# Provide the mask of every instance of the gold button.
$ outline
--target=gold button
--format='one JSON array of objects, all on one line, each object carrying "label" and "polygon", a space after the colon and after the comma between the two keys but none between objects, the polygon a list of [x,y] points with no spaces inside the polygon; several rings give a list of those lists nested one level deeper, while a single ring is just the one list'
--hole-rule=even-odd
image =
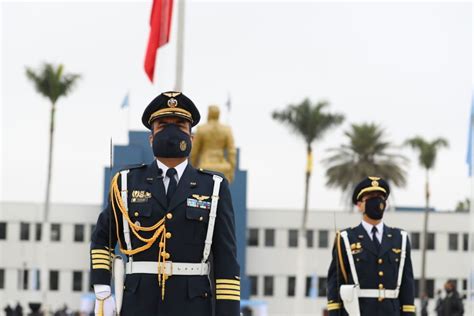
[{"label": "gold button", "polygon": [[394,260],[397,262],[400,260],[397,258]]},{"label": "gold button", "polygon": [[206,298],[208,297],[208,293],[206,291],[204,294],[205,299]]},{"label": "gold button", "polygon": [[160,242],[159,245],[160,248],[164,247],[164,243],[162,242]]},{"label": "gold button", "polygon": [[135,212],[134,215],[135,217],[139,216],[139,212]]},{"label": "gold button", "polygon": [[165,258],[168,256],[169,256],[169,254],[165,252],[161,252],[161,256]]},{"label": "gold button", "polygon": [[379,258],[381,259],[378,259],[378,264],[382,264],[383,263],[383,259]]},{"label": "gold button", "polygon": [[139,227],[141,226],[141,223],[138,221],[137,220],[134,224]]},{"label": "gold button", "polygon": [[172,237],[172,234],[169,232],[167,232],[165,236],[168,240],[169,239]]},{"label": "gold button", "polygon": [[361,260],[358,258],[356,258],[356,261],[359,262]]},{"label": "gold button", "polygon": [[378,274],[379,276],[383,276],[384,275],[383,271],[379,271]]},{"label": "gold button", "polygon": [[172,219],[173,217],[174,216],[170,213],[169,213],[166,215],[167,219]]},{"label": "gold button", "polygon": [[379,284],[379,289],[383,289],[384,288],[383,284]]},{"label": "gold button", "polygon": [[199,221],[203,221],[203,217],[201,215],[199,218]]},{"label": "gold button", "polygon": [[170,254],[168,253],[165,254],[165,259],[169,259],[170,258]]},{"label": "gold button", "polygon": [[170,277],[167,275],[162,276],[164,277],[164,280],[166,280]]},{"label": "gold button", "polygon": [[380,297],[378,299],[379,303],[380,302],[384,300],[384,298]]}]

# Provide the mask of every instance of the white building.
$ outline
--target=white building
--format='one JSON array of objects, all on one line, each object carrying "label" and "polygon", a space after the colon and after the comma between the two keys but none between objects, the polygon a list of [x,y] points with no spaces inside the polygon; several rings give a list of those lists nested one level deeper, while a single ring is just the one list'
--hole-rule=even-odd
[{"label": "white building", "polygon": [[[90,236],[101,208],[97,205],[82,205],[60,204],[52,205],[50,220],[47,226],[40,224],[42,217],[42,204],[0,202],[0,316],[6,303],[19,301],[25,308],[29,302],[47,301],[53,310],[66,304],[75,310],[79,308],[81,295],[89,291],[89,248]],[[321,211],[311,211],[309,215],[309,243],[305,255],[307,259],[305,266],[309,295],[317,297],[306,297],[295,313],[294,292],[297,232],[301,219],[301,210],[249,209],[248,216],[247,273],[253,282],[251,298],[267,302],[269,315],[322,315],[326,306],[325,291],[326,275],[331,256],[331,249],[336,230],[357,225],[361,216],[356,213]],[[430,214],[429,230],[431,234],[429,250],[427,256],[428,265],[427,269],[428,289],[431,293],[442,287],[446,279],[455,279],[458,283],[458,290],[463,293],[467,290],[467,282],[472,256],[468,251],[469,215],[465,213],[434,212]],[[420,237],[423,212],[400,212],[388,212],[384,221],[390,226],[401,227],[411,233],[412,256],[415,278],[420,276]],[[39,281],[39,271],[45,271]],[[43,295],[39,288],[46,290]],[[430,307],[432,311],[434,301]]]},{"label": "white building", "polygon": [[[305,267],[307,294],[314,297],[307,297],[295,308],[294,287],[295,287],[297,246],[297,230],[301,224],[301,210],[250,209],[248,214],[247,273],[253,282],[251,298],[268,302],[269,315],[275,316],[302,315],[322,315],[327,303],[325,292],[327,271],[330,263],[332,246],[337,230],[358,225],[361,218],[359,213],[320,211],[310,211],[308,228],[309,230],[308,247],[305,253],[306,262]],[[470,225],[469,213],[431,212],[429,222],[429,243],[427,255],[427,288],[430,295],[438,289],[442,289],[445,282],[449,279],[457,279],[457,288],[462,293],[466,293],[472,255],[468,250],[468,237]],[[397,211],[387,213],[384,220],[387,225],[402,228],[410,233],[412,246],[412,257],[415,279],[419,278],[421,269],[420,237],[422,228],[423,212]],[[429,310],[433,312],[435,301],[431,300]]]},{"label": "white building", "polygon": [[[101,208],[97,205],[70,205],[56,204],[51,206],[49,223],[41,225],[43,204],[0,202],[0,315],[3,315],[3,309],[7,303],[14,303],[18,301],[22,304],[25,312],[28,303],[47,301],[52,309],[56,310],[66,304],[71,308],[78,309],[81,295],[89,290],[89,258],[90,236]],[[45,271],[39,279],[41,269]],[[47,290],[42,292],[39,288]]]}]

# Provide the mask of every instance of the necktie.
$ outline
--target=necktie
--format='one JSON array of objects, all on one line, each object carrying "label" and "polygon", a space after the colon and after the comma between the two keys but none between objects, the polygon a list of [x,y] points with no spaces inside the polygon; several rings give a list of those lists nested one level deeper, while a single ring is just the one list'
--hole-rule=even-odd
[{"label": "necktie", "polygon": [[167,170],[166,175],[169,179],[169,182],[167,190],[167,195],[166,193],[168,204],[169,204],[176,190],[177,186],[177,182],[175,176],[177,173],[176,169],[172,168],[171,168]]},{"label": "necktie", "polygon": [[372,235],[372,239],[376,249],[378,252],[380,249],[380,243],[376,235],[378,231],[376,226],[373,226],[372,231],[371,229]]}]

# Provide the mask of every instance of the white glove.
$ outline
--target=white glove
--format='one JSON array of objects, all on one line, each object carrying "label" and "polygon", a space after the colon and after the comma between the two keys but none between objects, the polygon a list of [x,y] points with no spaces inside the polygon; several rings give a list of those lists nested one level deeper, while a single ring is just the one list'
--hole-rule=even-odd
[{"label": "white glove", "polygon": [[94,285],[94,289],[96,297],[95,306],[95,316],[115,316],[115,300],[111,294],[111,290],[110,286],[106,285]]}]

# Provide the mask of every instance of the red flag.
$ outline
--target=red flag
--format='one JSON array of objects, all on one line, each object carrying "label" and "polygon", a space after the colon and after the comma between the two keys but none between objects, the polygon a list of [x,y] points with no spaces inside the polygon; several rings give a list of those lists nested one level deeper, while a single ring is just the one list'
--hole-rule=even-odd
[{"label": "red flag", "polygon": [[164,45],[169,41],[171,25],[173,4],[173,0],[153,0],[153,4],[151,12],[150,23],[150,32],[144,65],[145,71],[151,82],[153,82],[155,63],[158,48]]}]

